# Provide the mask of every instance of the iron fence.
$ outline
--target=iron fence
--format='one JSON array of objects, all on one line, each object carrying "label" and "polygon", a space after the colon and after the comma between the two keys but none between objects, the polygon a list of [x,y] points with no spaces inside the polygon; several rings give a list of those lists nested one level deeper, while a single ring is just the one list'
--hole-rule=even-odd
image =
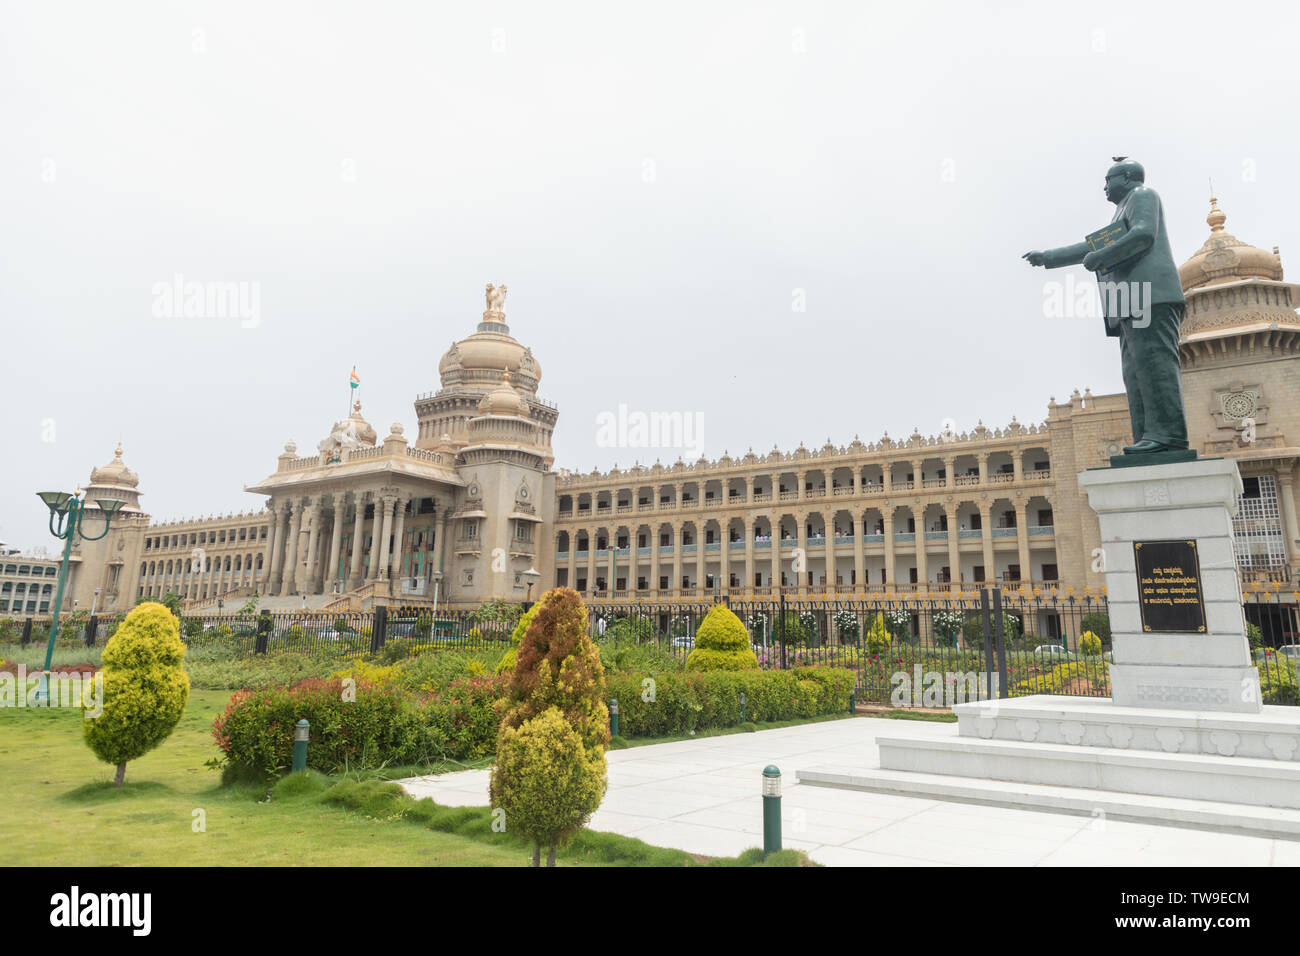
[{"label": "iron fence", "polygon": [[[962,700],[1033,694],[1109,696],[1110,628],[1106,600],[1095,595],[1032,596],[992,588],[961,596],[929,599],[910,594],[856,600],[764,598],[726,603],[745,625],[760,666],[771,670],[826,664],[855,672],[857,701],[901,707],[948,707]],[[182,637],[191,647],[224,647],[233,658],[290,651],[307,654],[375,654],[402,645],[401,657],[441,648],[489,648],[507,645],[513,623],[469,606],[403,606],[360,612],[263,612],[259,614],[184,614],[181,620]],[[1295,668],[1300,662],[1300,594],[1263,586],[1243,593],[1243,608],[1253,659],[1259,670],[1266,703],[1300,704]],[[651,647],[655,653],[684,663],[693,648],[708,602],[657,603],[629,600],[588,603],[589,634],[601,645]],[[121,621],[122,613],[61,620],[58,647],[103,646]],[[49,617],[0,618],[0,643],[16,640],[24,646],[48,641]]]}]

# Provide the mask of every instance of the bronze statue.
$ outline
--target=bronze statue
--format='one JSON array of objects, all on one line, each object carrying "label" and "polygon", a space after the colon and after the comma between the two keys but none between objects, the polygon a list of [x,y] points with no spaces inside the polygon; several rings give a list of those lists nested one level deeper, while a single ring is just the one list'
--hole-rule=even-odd
[{"label": "bronze statue", "polygon": [[1128,456],[1184,451],[1184,455],[1166,456],[1162,459],[1190,457],[1182,393],[1178,342],[1185,301],[1166,230],[1161,202],[1155,191],[1144,185],[1144,167],[1127,157],[1116,157],[1105,178],[1105,195],[1117,207],[1110,226],[1091,235],[1083,242],[1044,251],[1031,251],[1023,256],[1031,265],[1052,268],[1080,264],[1098,276],[1107,335],[1120,338],[1123,376],[1129,404],[1134,444],[1122,449]]}]

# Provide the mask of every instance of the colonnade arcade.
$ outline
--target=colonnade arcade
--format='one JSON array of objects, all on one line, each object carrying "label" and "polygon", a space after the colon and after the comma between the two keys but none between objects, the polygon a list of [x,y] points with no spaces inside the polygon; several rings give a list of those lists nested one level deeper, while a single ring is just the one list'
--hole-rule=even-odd
[{"label": "colonnade arcade", "polygon": [[815,591],[905,590],[924,583],[932,590],[984,581],[1014,581],[1054,587],[1058,579],[1052,500],[1041,493],[1011,497],[949,498],[851,510],[847,507],[775,509],[767,512],[662,520],[598,523],[560,529],[555,533],[556,581],[589,593],[650,592],[670,596],[724,589],[766,594],[775,585]]},{"label": "colonnade arcade", "polygon": [[276,495],[268,505],[274,516],[265,564],[269,569],[266,593],[271,596],[308,595],[347,592],[370,586],[389,594],[423,594],[427,583],[441,572],[449,496],[444,488],[441,499],[429,487],[415,488],[395,484],[357,490],[331,490],[305,494]]}]

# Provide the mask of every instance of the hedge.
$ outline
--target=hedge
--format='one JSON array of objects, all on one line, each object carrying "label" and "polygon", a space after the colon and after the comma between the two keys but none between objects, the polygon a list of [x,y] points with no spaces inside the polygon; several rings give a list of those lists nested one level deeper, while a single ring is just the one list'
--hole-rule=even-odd
[{"label": "hedge", "polygon": [[224,756],[219,762],[235,776],[273,776],[288,769],[292,761],[293,730],[297,720],[306,719],[312,724],[307,766],[324,772],[483,757],[493,752],[500,716],[504,680],[499,677],[478,677],[454,681],[445,692],[420,702],[392,688],[357,680],[354,700],[344,700],[342,681],[307,679],[287,688],[237,692],[213,726],[213,735]]},{"label": "hedge", "polygon": [[855,683],[855,673],[843,668],[809,667],[780,671],[716,671],[665,673],[649,678],[633,674],[607,674],[608,695],[619,701],[620,736],[629,737],[651,737],[680,735],[701,730],[735,726],[741,722],[739,695],[743,691],[746,697],[746,721],[779,721],[847,712],[849,697]]}]

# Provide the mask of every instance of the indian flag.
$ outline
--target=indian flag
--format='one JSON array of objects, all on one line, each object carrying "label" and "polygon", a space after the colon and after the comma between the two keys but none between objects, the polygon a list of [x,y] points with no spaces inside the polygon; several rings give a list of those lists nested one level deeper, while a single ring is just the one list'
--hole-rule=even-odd
[{"label": "indian flag", "polygon": [[352,389],[358,388],[360,381],[354,366],[350,374],[350,380],[349,382]]}]

